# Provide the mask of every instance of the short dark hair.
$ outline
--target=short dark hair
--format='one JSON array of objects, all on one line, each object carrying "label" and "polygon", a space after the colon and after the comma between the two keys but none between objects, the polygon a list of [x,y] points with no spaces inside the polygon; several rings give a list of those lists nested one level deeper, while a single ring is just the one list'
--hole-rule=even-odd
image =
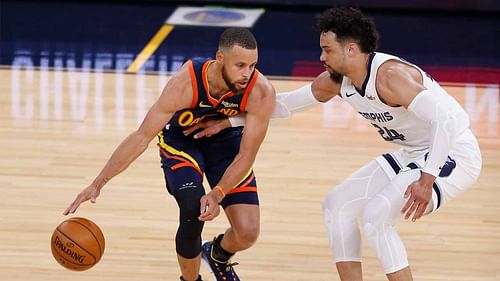
[{"label": "short dark hair", "polygon": [[238,45],[246,49],[257,49],[257,43],[255,38],[249,30],[245,28],[227,28],[221,35],[219,41],[219,49],[231,49],[234,45]]},{"label": "short dark hair", "polygon": [[317,16],[317,22],[316,27],[321,33],[330,31],[336,34],[337,40],[342,43],[348,39],[355,40],[359,45],[362,52],[367,53],[373,52],[377,49],[379,34],[372,19],[366,16],[359,10],[354,8],[340,7],[335,7],[327,10]]}]

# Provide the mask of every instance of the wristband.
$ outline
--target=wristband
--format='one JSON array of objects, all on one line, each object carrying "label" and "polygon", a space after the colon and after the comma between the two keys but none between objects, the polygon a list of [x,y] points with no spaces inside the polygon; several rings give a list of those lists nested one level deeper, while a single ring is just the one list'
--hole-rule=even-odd
[{"label": "wristband", "polygon": [[216,190],[222,197],[223,198],[224,198],[226,194],[225,193],[222,187],[221,186],[217,186],[213,188],[215,189],[213,190]]}]

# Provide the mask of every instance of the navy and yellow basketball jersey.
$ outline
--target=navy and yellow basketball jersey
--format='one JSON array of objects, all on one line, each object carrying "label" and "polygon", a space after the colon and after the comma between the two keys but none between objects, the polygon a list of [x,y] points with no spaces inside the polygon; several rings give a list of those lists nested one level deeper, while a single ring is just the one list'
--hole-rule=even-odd
[{"label": "navy and yellow basketball jersey", "polygon": [[[219,118],[227,116],[232,116],[245,111],[246,102],[255,84],[259,74],[257,70],[251,75],[247,87],[240,93],[227,92],[219,100],[211,97],[208,90],[207,69],[213,60],[207,61],[190,61],[186,62],[190,72],[193,91],[193,97],[190,108],[177,111],[158,135],[162,166],[167,184],[167,188],[170,193],[175,195],[179,190],[188,188],[186,186],[195,183],[202,185],[204,174],[212,189],[218,183],[239,152],[243,127],[232,127],[224,129],[217,134],[208,138],[195,139],[191,136],[185,136],[182,131],[188,127],[201,121],[205,118]],[[250,170],[223,200],[221,204],[224,208],[233,204],[258,204],[257,183],[253,170]]]},{"label": "navy and yellow basketball jersey", "polygon": [[234,93],[230,91],[225,94],[219,99],[214,98],[209,95],[207,75],[207,70],[210,64],[216,62],[213,60],[204,61],[196,60],[186,62],[190,72],[193,91],[193,98],[190,108],[178,111],[173,115],[167,126],[172,126],[184,128],[188,127],[197,123],[208,117],[219,118],[232,116],[245,111],[246,102],[257,80],[259,73],[256,69],[249,79],[247,87],[240,93]]}]

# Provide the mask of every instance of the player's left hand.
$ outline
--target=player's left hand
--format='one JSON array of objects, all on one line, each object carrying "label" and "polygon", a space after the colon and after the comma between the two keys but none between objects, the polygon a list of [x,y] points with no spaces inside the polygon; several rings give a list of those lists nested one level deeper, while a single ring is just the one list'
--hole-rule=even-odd
[{"label": "player's left hand", "polygon": [[79,193],[72,203],[69,205],[63,213],[63,215],[66,215],[75,213],[76,211],[82,203],[88,201],[89,199],[92,203],[96,203],[96,199],[100,194],[100,190],[95,184],[91,184]]},{"label": "player's left hand", "polygon": [[220,119],[212,119],[204,120],[196,124],[189,127],[185,130],[183,132],[186,137],[195,131],[201,129],[200,131],[193,135],[193,139],[198,139],[204,137],[210,137],[218,133],[222,130],[226,128],[231,127],[231,123],[230,123],[228,118],[224,118]]},{"label": "player's left hand", "polygon": [[198,219],[201,221],[208,221],[212,220],[219,215],[220,211],[219,205],[217,201],[218,201],[216,194],[212,192],[209,192],[209,193],[201,197],[200,202],[200,215]]},{"label": "player's left hand", "polygon": [[428,205],[432,197],[432,186],[434,182],[435,177],[429,174],[423,172],[420,179],[410,184],[407,189],[404,195],[405,199],[407,199],[406,204],[402,207],[401,213],[404,214],[405,219],[409,219],[413,215],[412,221],[414,222],[419,219],[423,216]]}]

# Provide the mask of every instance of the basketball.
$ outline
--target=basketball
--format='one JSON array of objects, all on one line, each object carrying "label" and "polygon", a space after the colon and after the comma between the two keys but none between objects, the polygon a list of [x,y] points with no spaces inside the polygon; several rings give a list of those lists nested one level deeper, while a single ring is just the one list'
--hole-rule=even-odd
[{"label": "basketball", "polygon": [[83,271],[89,269],[99,262],[104,252],[105,242],[103,234],[98,226],[93,222],[88,219],[79,217],[74,217],[64,221],[56,227],[52,235],[51,242],[51,249],[53,256],[59,264],[68,269],[78,271]]}]

